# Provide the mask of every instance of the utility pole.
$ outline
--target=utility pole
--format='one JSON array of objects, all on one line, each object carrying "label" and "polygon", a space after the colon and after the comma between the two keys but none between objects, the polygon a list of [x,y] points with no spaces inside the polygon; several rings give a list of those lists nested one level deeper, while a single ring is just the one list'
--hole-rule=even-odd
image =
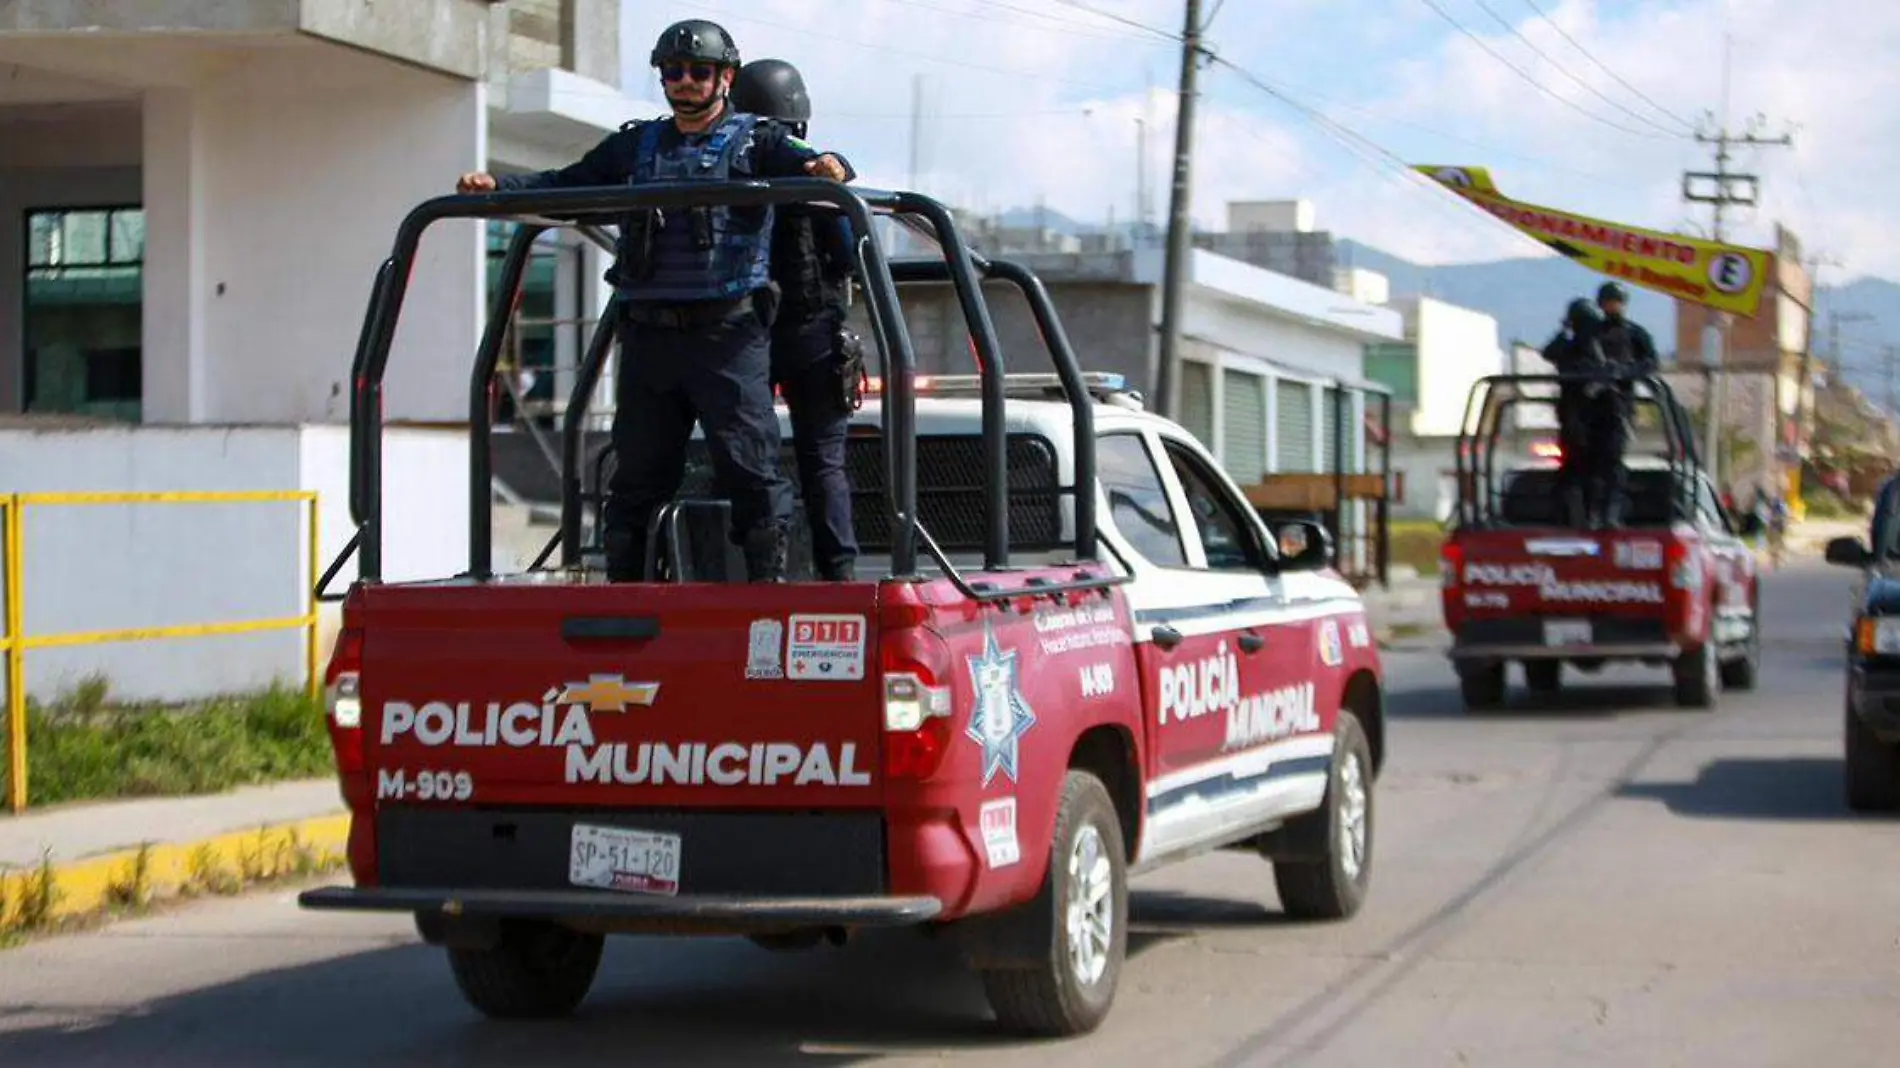
[{"label": "utility pole", "polygon": [[[1790,481],[1792,504],[1804,510],[1805,464],[1804,450],[1811,455],[1814,431],[1818,423],[1818,400],[1811,397],[1813,379],[1815,318],[1820,295],[1820,272],[1823,267],[1844,267],[1843,261],[1825,251],[1812,253],[1803,261],[1807,271],[1809,295],[1807,303],[1803,308],[1806,318],[1795,403],[1793,451],[1795,455],[1796,473]],[[1838,343],[1838,314],[1830,316],[1830,359],[1836,358]]]},{"label": "utility pole", "polygon": [[[1722,114],[1712,135],[1699,130],[1694,137],[1698,143],[1714,145],[1714,172],[1684,172],[1682,190],[1685,201],[1711,204],[1713,211],[1712,237],[1715,242],[1725,241],[1724,214],[1729,205],[1754,206],[1759,183],[1758,175],[1730,171],[1731,147],[1791,146],[1792,137],[1762,138],[1755,134],[1759,118],[1742,135],[1730,135],[1727,118],[1732,41],[1726,41],[1722,77]],[[1705,436],[1712,480],[1722,486],[1721,437],[1725,395],[1726,349],[1733,316],[1726,312],[1717,312],[1714,324],[1703,331],[1704,364],[1707,377]]]},{"label": "utility pole", "polygon": [[1191,251],[1190,181],[1199,66],[1202,59],[1201,35],[1202,25],[1200,0],[1186,0],[1176,132],[1176,144],[1167,246],[1164,264],[1162,312],[1155,385],[1155,410],[1165,417],[1172,417],[1181,333],[1182,305]]}]

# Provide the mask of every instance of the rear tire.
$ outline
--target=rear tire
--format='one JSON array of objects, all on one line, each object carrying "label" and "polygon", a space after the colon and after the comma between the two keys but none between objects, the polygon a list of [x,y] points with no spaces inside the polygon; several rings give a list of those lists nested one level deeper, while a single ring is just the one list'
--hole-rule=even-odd
[{"label": "rear tire", "polygon": [[1761,650],[1760,620],[1756,605],[1751,607],[1749,636],[1745,642],[1743,657],[1721,664],[1721,683],[1724,689],[1732,689],[1738,691],[1754,691],[1758,679]]},{"label": "rear tire", "polygon": [[1524,662],[1523,666],[1527,686],[1532,692],[1547,694],[1557,692],[1561,687],[1563,662],[1558,660],[1533,660]]},{"label": "rear tire", "polygon": [[1673,665],[1675,703],[1682,707],[1710,709],[1715,707],[1721,687],[1720,661],[1714,641],[1707,641],[1695,650],[1681,655]]},{"label": "rear tire", "polygon": [[1846,710],[1845,739],[1845,790],[1847,803],[1852,810],[1863,812],[1900,812],[1900,746],[1884,743],[1864,725],[1850,706]]},{"label": "rear tire", "polygon": [[448,954],[455,981],[467,1001],[486,1016],[498,1019],[534,1019],[567,1016],[584,1000],[594,980],[605,943],[603,935],[578,932],[544,921],[502,920],[499,941],[489,949],[449,948]]},{"label": "rear tire", "polygon": [[1468,711],[1496,709],[1504,705],[1506,690],[1505,664],[1501,662],[1463,665],[1458,670],[1462,701]]},{"label": "rear tire", "polygon": [[992,968],[980,970],[986,995],[1000,1025],[1010,1030],[1037,1036],[1064,1037],[1092,1032],[1105,1019],[1113,1003],[1126,951],[1128,900],[1125,847],[1116,810],[1102,781],[1089,772],[1071,769],[1065,779],[1048,866],[1041,892],[1027,907],[1047,912],[1032,927],[1047,926],[1047,944],[1032,947],[1038,961],[1032,969]]},{"label": "rear tire", "polygon": [[1335,749],[1325,795],[1318,810],[1286,823],[1287,836],[1324,840],[1323,859],[1273,863],[1276,887],[1286,915],[1297,920],[1324,921],[1347,919],[1359,911],[1367,895],[1373,855],[1373,768],[1370,747],[1360,722],[1349,708],[1338,713]]}]

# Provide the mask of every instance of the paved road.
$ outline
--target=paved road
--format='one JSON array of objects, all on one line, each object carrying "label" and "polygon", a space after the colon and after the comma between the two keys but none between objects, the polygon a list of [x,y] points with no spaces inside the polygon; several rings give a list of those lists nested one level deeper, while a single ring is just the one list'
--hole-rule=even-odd
[{"label": "paved road", "polygon": [[1366,911],[1349,925],[1299,926],[1280,918],[1265,864],[1237,855],[1213,856],[1139,881],[1131,959],[1117,1011],[1099,1035],[1057,1046],[1001,1042],[989,1034],[981,993],[942,945],[899,934],[820,954],[776,957],[741,942],[613,941],[600,983],[579,1019],[555,1025],[505,1026],[480,1022],[459,1002],[442,961],[397,920],[300,914],[286,895],[221,903],[0,954],[0,1065],[607,1064],[876,1065],[950,1061],[1032,1066],[1345,1065],[1892,1065],[1900,1044],[1900,822],[1850,817],[1839,785],[1841,574],[1810,567],[1773,578],[1764,689],[1731,696],[1715,714],[1675,710],[1658,671],[1605,676],[1565,694],[1560,710],[1464,717],[1440,658],[1394,653],[1394,759],[1380,795],[1376,885]]}]

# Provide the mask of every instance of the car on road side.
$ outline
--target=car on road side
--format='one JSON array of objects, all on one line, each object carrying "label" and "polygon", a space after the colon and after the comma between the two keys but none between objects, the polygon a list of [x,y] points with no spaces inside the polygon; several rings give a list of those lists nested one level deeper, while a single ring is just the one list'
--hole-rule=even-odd
[{"label": "car on road side", "polygon": [[1827,563],[1860,570],[1855,609],[1847,633],[1844,723],[1844,793],[1849,807],[1862,812],[1900,812],[1900,478],[1891,478],[1878,491],[1866,541],[1851,535],[1830,540],[1824,551]]},{"label": "car on road side", "polygon": [[[1300,522],[1271,530],[1205,448],[1180,426],[1146,410],[1116,377],[1083,375],[1040,282],[1018,266],[969,254],[942,207],[912,194],[858,193],[827,182],[794,180],[443,198],[416,209],[380,277],[356,361],[351,498],[361,558],[327,676],[331,733],[350,822],[350,884],[305,892],[305,908],[410,912],[426,942],[443,947],[463,997],[490,1017],[557,1017],[582,1003],[609,934],[742,935],[769,949],[804,949],[874,927],[923,927],[956,940],[1008,1029],[1067,1036],[1095,1029],[1112,1007],[1127,947],[1129,876],[1223,848],[1261,856],[1286,914],[1315,921],[1355,916],[1371,886],[1375,783],[1387,755],[1382,664],[1357,591],[1335,570],[1325,528]],[[503,269],[502,316],[536,234],[569,215],[776,199],[832,202],[862,234],[860,272],[882,374],[847,436],[862,581],[747,584],[725,541],[725,501],[684,495],[657,518],[644,582],[607,584],[580,549],[581,457],[566,453],[560,565],[504,576],[488,570],[485,398],[472,401],[470,571],[438,581],[382,582],[379,389],[420,233],[435,218],[523,219]],[[894,277],[953,285],[982,371],[964,379],[917,376]],[[980,280],[1012,281],[1030,302],[1057,373],[1005,376]],[[941,263],[887,262],[870,205],[930,218],[950,255]],[[574,387],[564,426],[571,447],[609,345],[596,337]],[[491,321],[474,377],[492,374],[502,331]]]}]

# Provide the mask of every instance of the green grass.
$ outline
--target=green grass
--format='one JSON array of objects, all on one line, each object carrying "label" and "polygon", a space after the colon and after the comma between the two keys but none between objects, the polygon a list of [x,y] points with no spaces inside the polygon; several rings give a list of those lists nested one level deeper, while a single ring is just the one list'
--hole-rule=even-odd
[{"label": "green grass", "polygon": [[1421,576],[1433,576],[1439,573],[1439,552],[1444,540],[1444,529],[1434,520],[1391,520],[1390,527],[1390,560],[1393,565],[1415,567]]},{"label": "green grass", "polygon": [[[28,739],[29,804],[40,806],[76,801],[215,793],[237,786],[322,776],[332,771],[332,754],[320,706],[298,689],[278,687],[256,694],[227,697],[180,707],[112,703],[107,682],[95,675],[46,705],[28,700]],[[0,786],[7,780],[6,763],[0,760]]]}]

